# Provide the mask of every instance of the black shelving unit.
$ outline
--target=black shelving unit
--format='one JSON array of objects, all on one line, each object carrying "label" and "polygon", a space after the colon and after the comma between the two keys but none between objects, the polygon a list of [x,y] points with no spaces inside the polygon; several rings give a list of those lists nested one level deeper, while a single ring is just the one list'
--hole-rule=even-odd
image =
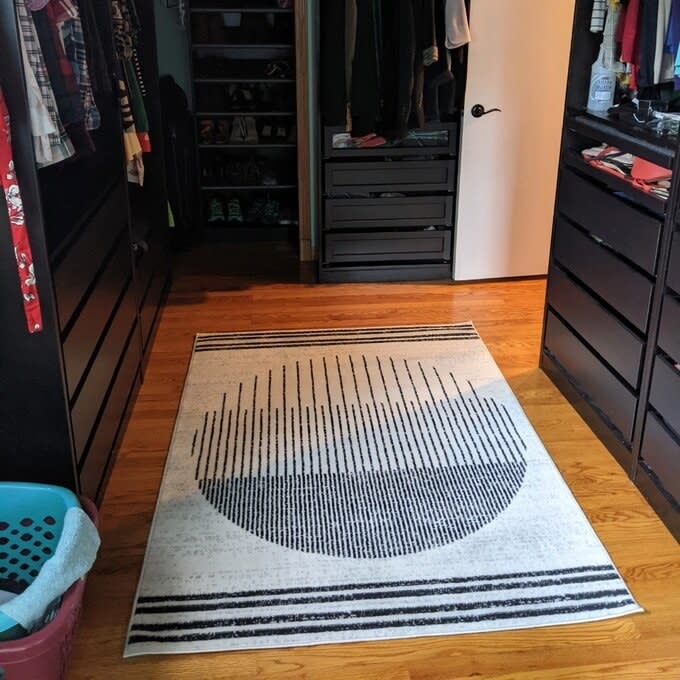
[{"label": "black shelving unit", "polygon": [[[197,111],[197,143],[201,184],[202,220],[208,239],[259,240],[265,235],[277,238],[293,238],[297,223],[297,176],[295,36],[294,8],[281,8],[275,0],[196,0],[190,4],[194,95]],[[239,134],[244,122],[247,138]],[[229,210],[237,201],[240,211]],[[214,219],[223,213],[224,220]]]},{"label": "black shelving unit", "polygon": [[[680,156],[677,136],[664,136],[616,117],[593,115],[585,110],[595,37],[588,31],[593,0],[577,0],[575,15],[552,243],[541,365],[618,460],[676,535],[680,537],[680,356],[680,224]],[[582,160],[581,150],[604,143],[673,171],[668,199],[646,193],[623,178],[598,169]]]}]

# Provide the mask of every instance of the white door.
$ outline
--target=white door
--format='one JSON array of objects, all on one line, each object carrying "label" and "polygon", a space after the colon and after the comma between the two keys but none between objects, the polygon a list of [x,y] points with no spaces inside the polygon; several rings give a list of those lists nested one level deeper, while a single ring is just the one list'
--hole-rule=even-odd
[{"label": "white door", "polygon": [[[472,39],[469,49],[468,77],[463,125],[454,260],[454,280],[467,280],[542,275],[547,271],[573,14],[575,0],[472,0],[470,20]],[[476,118],[470,114],[474,104],[503,110]]]}]

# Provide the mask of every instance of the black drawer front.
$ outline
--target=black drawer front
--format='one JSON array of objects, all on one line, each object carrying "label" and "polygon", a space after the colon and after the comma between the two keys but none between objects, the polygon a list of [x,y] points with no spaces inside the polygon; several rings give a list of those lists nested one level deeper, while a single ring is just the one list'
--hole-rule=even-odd
[{"label": "black drawer front", "polygon": [[680,295],[680,232],[676,231],[674,235],[669,272],[668,275],[668,284],[676,293]]},{"label": "black drawer front", "polygon": [[167,280],[167,271],[163,268],[159,268],[155,273],[153,278],[147,290],[140,309],[140,321],[143,345],[145,350],[153,329],[154,321],[156,320],[160,305],[162,296]]},{"label": "black drawer front", "polygon": [[658,478],[665,490],[672,495],[676,501],[680,501],[680,442],[662,424],[651,412],[647,417],[644,438],[641,451],[642,459]]},{"label": "black drawer front", "polygon": [[116,378],[85,459],[81,462],[80,477],[82,493],[90,498],[97,498],[101,492],[101,484],[111,463],[113,450],[129,401],[130,396],[139,372],[141,357],[141,351],[138,339],[138,329],[136,325],[129,336],[124,358],[118,371]]},{"label": "black drawer front", "polygon": [[329,234],[325,236],[325,258],[327,264],[340,264],[370,262],[421,262],[451,260],[451,232],[434,230],[430,231],[421,231],[409,232],[380,232],[368,234],[361,233],[343,234]]},{"label": "black drawer front", "polygon": [[663,418],[668,426],[680,436],[680,373],[665,360],[661,357],[657,357],[655,363],[650,394],[650,403]]},{"label": "black drawer front", "polygon": [[126,341],[136,320],[136,290],[130,285],[119,306],[103,343],[100,348],[78,396],[72,408],[72,422],[76,453],[80,460],[100,408],[103,404],[107,392],[114,378],[116,369],[125,349]]},{"label": "black drawer front", "polygon": [[73,394],[83,376],[87,365],[94,354],[95,348],[116,305],[132,273],[132,262],[129,242],[126,236],[121,239],[115,252],[95,286],[63,344],[64,360],[69,394]]},{"label": "black drawer front", "polygon": [[164,255],[159,239],[154,239],[147,244],[146,250],[140,250],[135,259],[135,274],[136,286],[138,293],[138,300],[140,307],[150,285],[155,271],[159,263],[161,262]]},{"label": "black drawer front", "polygon": [[642,331],[646,331],[653,287],[649,280],[585,234],[565,221],[558,218],[554,249],[554,256],[560,263]]},{"label": "black drawer front", "polygon": [[420,161],[369,161],[360,163],[354,162],[343,163],[339,162],[325,164],[325,179],[326,193],[330,195],[358,191],[365,193],[385,191],[453,191],[455,184],[455,160],[431,160],[426,162]]},{"label": "black drawer front", "polygon": [[79,237],[56,266],[54,273],[55,294],[57,299],[61,330],[67,325],[83,297],[86,287],[100,269],[106,257],[123,231],[128,229],[128,217],[125,187],[121,184],[113,189],[100,209],[87,223]]},{"label": "black drawer front", "polygon": [[572,281],[566,274],[557,268],[551,268],[548,299],[550,306],[554,309],[633,387],[637,389],[644,345],[643,341],[612,315],[580,286]]},{"label": "black drawer front", "polygon": [[680,363],[680,300],[669,295],[666,295],[664,301],[661,322],[659,341],[659,345],[663,351],[667,353],[674,361]]},{"label": "black drawer front", "polygon": [[549,312],[547,319],[545,344],[548,350],[569,374],[580,389],[608,418],[623,435],[627,442],[631,441],[637,400],[631,391],[590,352],[582,343],[559,319]]},{"label": "black drawer front", "polygon": [[453,198],[449,196],[411,196],[407,197],[348,199],[326,199],[325,204],[325,229],[348,229],[387,227],[442,226],[451,225],[453,213]]},{"label": "black drawer front", "polygon": [[661,228],[661,222],[594,185],[565,168],[560,175],[558,211],[602,240],[615,250],[651,273],[655,272]]}]

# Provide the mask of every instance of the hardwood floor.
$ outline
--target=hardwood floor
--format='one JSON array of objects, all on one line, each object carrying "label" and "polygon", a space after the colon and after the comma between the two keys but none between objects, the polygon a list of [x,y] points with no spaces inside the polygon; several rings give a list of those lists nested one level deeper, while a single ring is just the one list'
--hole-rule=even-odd
[{"label": "hardwood floor", "polygon": [[[468,678],[580,680],[607,677],[622,679],[680,678],[680,547],[607,451],[537,367],[545,283],[539,280],[480,284],[389,284],[317,285],[296,283],[297,273],[290,274],[286,252],[273,252],[276,268],[269,274],[250,270],[237,252],[231,254],[237,275],[226,277],[219,272],[230,267],[223,254],[211,248],[188,258],[181,264],[161,322],[146,374],[101,510],[102,550],[88,582],[83,616],[72,662],[71,680],[222,680],[336,680],[448,680]],[[507,632],[249,652],[122,659],[123,642],[194,334],[230,330],[335,327],[454,322],[472,319],[605,546],[645,612],[605,622]]]}]

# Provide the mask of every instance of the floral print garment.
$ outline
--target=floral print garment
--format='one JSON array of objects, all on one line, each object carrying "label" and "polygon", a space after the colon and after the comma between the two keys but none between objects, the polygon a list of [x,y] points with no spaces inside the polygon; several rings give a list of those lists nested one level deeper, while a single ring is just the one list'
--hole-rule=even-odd
[{"label": "floral print garment", "polygon": [[25,315],[29,332],[34,333],[42,331],[43,327],[41,311],[30,243],[25,223],[24,212],[20,189],[14,167],[9,114],[2,90],[0,88],[0,171],[15,254]]}]

